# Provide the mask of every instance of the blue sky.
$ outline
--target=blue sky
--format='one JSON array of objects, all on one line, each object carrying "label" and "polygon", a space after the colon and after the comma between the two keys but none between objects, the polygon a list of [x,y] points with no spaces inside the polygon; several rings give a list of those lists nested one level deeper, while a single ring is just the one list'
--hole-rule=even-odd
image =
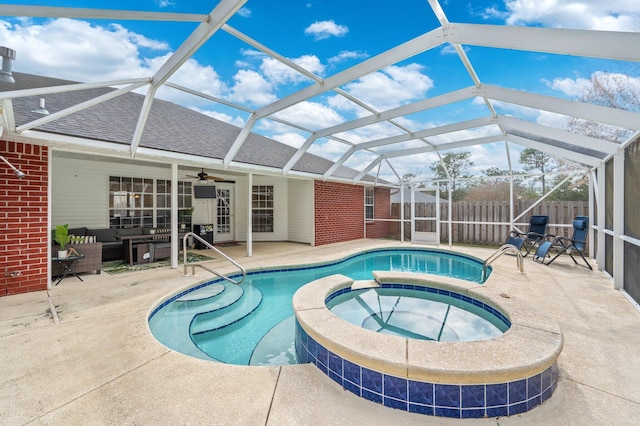
[{"label": "blue sky", "polygon": [[[283,0],[250,0],[227,24],[321,77],[327,77],[438,27],[439,23],[426,0],[403,0],[392,4],[389,0],[309,1]],[[194,29],[196,23],[184,23],[51,19],[30,19],[0,16],[0,44],[18,51],[13,70],[80,81],[105,81],[151,75]],[[310,81],[223,31],[218,31],[169,81],[254,109],[306,87]],[[640,2],[636,0],[522,0],[466,1],[451,0],[440,2],[450,22],[624,31],[640,32]],[[572,98],[584,91],[592,72],[623,73],[632,84],[638,84],[638,67],[609,61],[466,46],[465,50],[482,82],[520,90]],[[382,111],[473,85],[459,59],[449,47],[441,46],[345,85],[342,89]],[[297,107],[280,112],[282,117],[316,131],[364,115],[363,110],[330,91]],[[37,5],[194,13],[209,13],[218,2],[169,0],[87,1],[41,1]],[[488,116],[488,112],[482,103],[469,101],[398,119],[407,128],[415,131],[468,118]],[[166,88],[159,96],[239,126],[243,125],[249,114],[239,110],[194,97]],[[260,120],[253,130],[294,146],[300,146],[309,135],[305,132],[267,120]],[[504,143],[469,148],[478,171],[494,166],[505,168]],[[567,125],[563,118],[505,105],[496,105],[498,112],[557,127]],[[429,167],[437,158],[432,153],[393,161],[398,173],[429,174]],[[377,125],[342,135],[351,142],[356,143],[397,134],[398,130],[388,125]],[[335,160],[349,147],[338,142],[324,139],[313,144],[311,152]],[[374,155],[363,153],[349,160],[348,165],[360,170]],[[470,129],[461,137],[483,136],[492,131],[487,128]],[[5,4],[35,4],[27,1],[4,1]],[[384,177],[391,177],[391,170],[381,170]]]}]

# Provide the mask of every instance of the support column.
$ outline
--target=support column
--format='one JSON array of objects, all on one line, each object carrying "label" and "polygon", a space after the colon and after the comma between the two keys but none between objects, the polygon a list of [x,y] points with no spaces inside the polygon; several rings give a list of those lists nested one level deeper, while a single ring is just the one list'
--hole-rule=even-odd
[{"label": "support column", "polygon": [[603,271],[605,268],[605,235],[604,230],[606,227],[605,214],[606,216],[605,209],[606,200],[605,193],[606,189],[605,178],[605,165],[604,163],[597,168],[597,192],[599,201],[597,207],[597,218],[598,222],[597,227],[598,234],[597,235],[597,246],[596,261],[598,265],[598,270]]},{"label": "support column", "polygon": [[171,169],[171,246],[171,268],[176,269],[178,268],[178,264],[179,246],[180,242],[178,236],[178,165],[173,162]]},{"label": "support column", "polygon": [[613,253],[613,268],[614,288],[619,289],[624,289],[624,241],[620,238],[624,233],[624,205],[625,201],[624,196],[624,175],[625,149],[620,149],[613,159],[614,163],[614,195],[613,199],[614,205],[613,232],[614,230]]},{"label": "support column", "polygon": [[400,242],[404,242],[405,238],[404,233],[404,201],[405,203],[404,196],[404,184],[400,189]]},{"label": "support column", "polygon": [[248,199],[247,206],[247,215],[246,248],[246,253],[247,257],[252,257],[252,186],[253,186],[252,182],[253,174],[248,172],[247,179],[248,185],[247,190],[247,194]]},{"label": "support column", "polygon": [[415,211],[415,189],[412,185],[411,190],[411,197],[410,195],[411,203],[410,215],[411,225],[411,242],[415,244],[415,234],[416,230],[415,223],[416,218]]}]

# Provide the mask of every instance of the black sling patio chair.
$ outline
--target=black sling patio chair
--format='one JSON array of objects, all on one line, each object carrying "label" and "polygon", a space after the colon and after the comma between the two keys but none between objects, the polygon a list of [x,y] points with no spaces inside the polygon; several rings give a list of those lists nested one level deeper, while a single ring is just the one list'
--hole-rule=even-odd
[{"label": "black sling patio chair", "polygon": [[[572,238],[560,237],[556,237],[549,241],[545,241],[540,244],[533,257],[533,260],[539,263],[549,265],[560,255],[566,253],[571,257],[575,264],[579,265],[573,254],[579,254],[588,269],[592,269],[584,254],[588,232],[588,216],[576,216],[573,222],[573,234]],[[553,257],[548,253],[552,249],[557,250],[557,254]],[[546,261],[547,256],[551,259]]]},{"label": "black sling patio chair", "polygon": [[530,219],[529,230],[525,234],[517,231],[511,231],[510,234],[504,244],[511,244],[520,250],[524,248],[526,252],[522,255],[525,257],[540,243],[545,240],[549,218],[547,215],[533,215]]}]

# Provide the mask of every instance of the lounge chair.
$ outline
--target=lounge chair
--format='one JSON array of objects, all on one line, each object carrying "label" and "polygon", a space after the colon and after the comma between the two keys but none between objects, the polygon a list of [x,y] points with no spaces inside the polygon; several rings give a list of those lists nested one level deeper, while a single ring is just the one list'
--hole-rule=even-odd
[{"label": "lounge chair", "polygon": [[549,217],[545,215],[533,215],[530,219],[529,230],[525,234],[517,231],[511,231],[509,236],[504,244],[511,244],[515,246],[520,250],[524,247],[525,251],[524,256],[526,257],[533,249],[535,247],[545,239]]},{"label": "lounge chair", "polygon": [[[573,255],[577,253],[581,256],[586,266],[590,269],[593,269],[584,255],[584,251],[586,248],[586,243],[588,231],[588,217],[584,216],[576,216],[573,222],[573,234],[572,238],[560,237],[554,237],[552,241],[545,241],[540,244],[533,257],[533,260],[539,263],[549,265],[560,255],[566,253],[571,257],[575,264],[579,265]],[[546,261],[546,258],[552,256],[548,253],[552,248],[558,251],[555,256]]]}]

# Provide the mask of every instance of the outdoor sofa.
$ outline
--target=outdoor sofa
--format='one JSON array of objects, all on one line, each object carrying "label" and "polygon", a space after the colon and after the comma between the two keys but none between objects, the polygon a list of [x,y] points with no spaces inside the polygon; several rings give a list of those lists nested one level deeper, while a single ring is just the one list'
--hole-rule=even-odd
[{"label": "outdoor sofa", "polygon": [[[157,240],[158,249],[167,245],[162,242],[169,239],[170,229],[166,228],[149,228],[137,227],[116,229],[110,228],[90,229],[86,227],[79,228],[69,228],[69,235],[76,238],[80,238],[84,237],[88,239],[95,237],[95,242],[102,243],[102,262],[117,260],[128,260],[128,243],[127,238],[132,237],[136,238],[145,236],[150,240]],[[170,256],[170,252],[166,250],[156,250],[155,259]]]}]

